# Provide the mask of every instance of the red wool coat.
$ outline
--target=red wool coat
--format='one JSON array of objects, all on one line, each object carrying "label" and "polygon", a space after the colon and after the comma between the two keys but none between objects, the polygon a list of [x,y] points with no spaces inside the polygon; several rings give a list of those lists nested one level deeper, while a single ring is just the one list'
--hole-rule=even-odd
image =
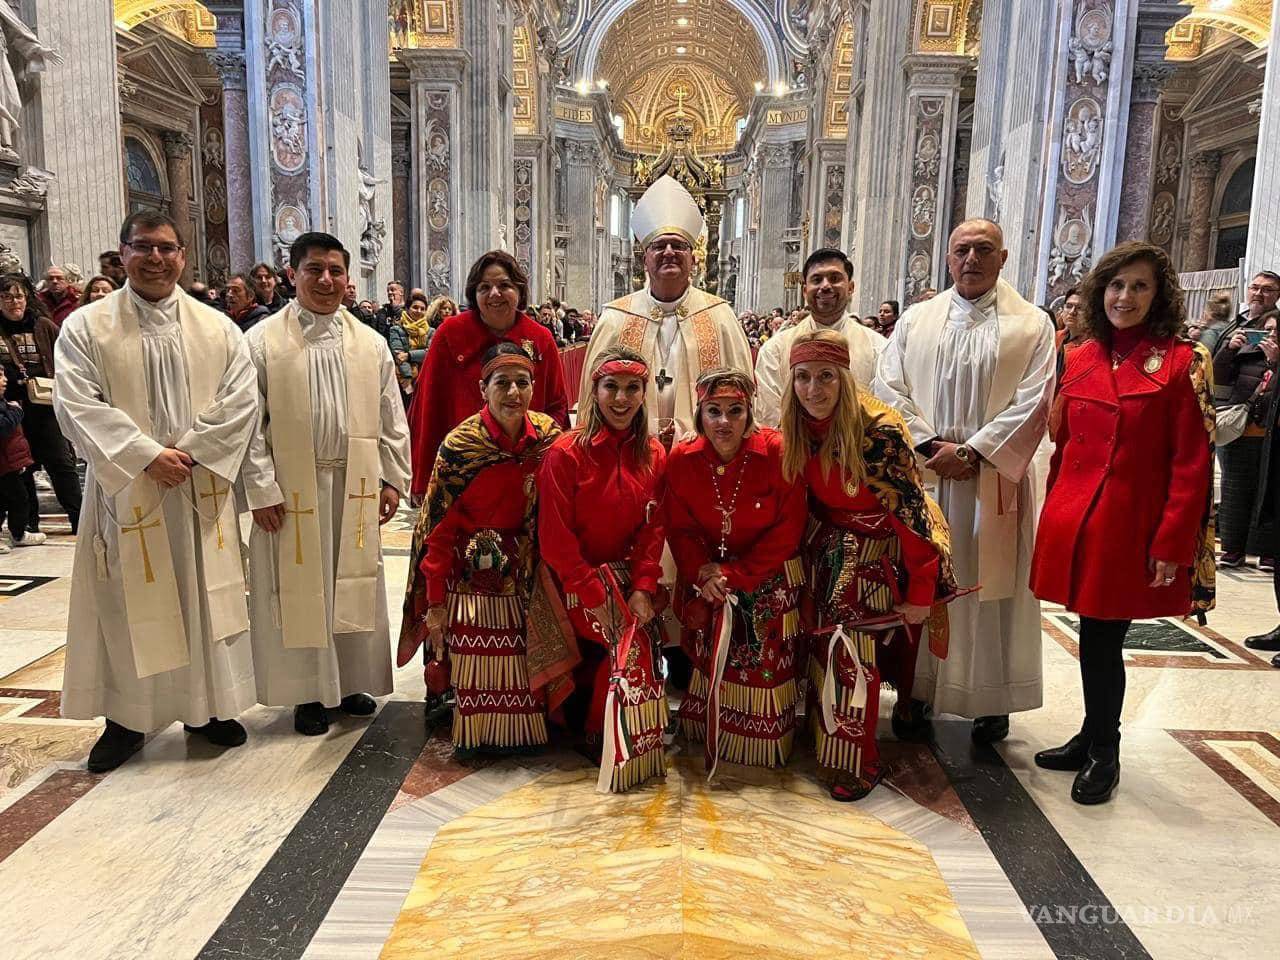
[{"label": "red wool coat", "polygon": [[[1092,340],[1071,354],[1061,385],[1061,414],[1046,501],[1041,514],[1030,583],[1036,596],[1090,618],[1123,620],[1186,615],[1191,611],[1191,568],[1195,561],[1211,480],[1210,444],[1200,397],[1206,390],[1202,361],[1189,341],[1143,337],[1115,371],[1111,366],[1111,348]],[[1173,585],[1151,588],[1150,560],[1174,562],[1179,568]]]},{"label": "red wool coat", "polygon": [[425,494],[439,446],[450,431],[484,406],[479,385],[483,356],[492,346],[505,341],[520,346],[533,356],[535,365],[533,394],[529,410],[549,415],[563,427],[568,428],[568,404],[563,368],[558,348],[549,332],[524,314],[518,314],[512,328],[499,335],[485,326],[478,313],[468,310],[446,319],[434,334],[419,376],[408,414],[411,439],[413,473],[411,490],[416,497]]}]

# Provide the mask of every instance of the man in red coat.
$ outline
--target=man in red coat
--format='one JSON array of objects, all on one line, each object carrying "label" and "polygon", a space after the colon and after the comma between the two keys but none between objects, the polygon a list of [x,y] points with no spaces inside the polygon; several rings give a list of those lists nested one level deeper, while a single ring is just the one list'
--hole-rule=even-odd
[{"label": "man in red coat", "polygon": [[412,449],[412,504],[420,503],[425,494],[439,447],[450,430],[481,409],[480,373],[484,354],[494,345],[505,340],[520,346],[535,364],[531,410],[548,414],[566,429],[569,425],[566,387],[561,357],[552,335],[524,312],[528,306],[528,278],[515,259],[501,250],[484,254],[472,268],[464,291],[468,309],[445,320],[436,331],[419,374],[418,385],[408,412]]},{"label": "man in red coat", "polygon": [[55,265],[49,267],[45,274],[43,287],[37,295],[38,300],[52,320],[60,327],[64,319],[79,306],[79,296],[68,281],[65,272],[59,267]]}]

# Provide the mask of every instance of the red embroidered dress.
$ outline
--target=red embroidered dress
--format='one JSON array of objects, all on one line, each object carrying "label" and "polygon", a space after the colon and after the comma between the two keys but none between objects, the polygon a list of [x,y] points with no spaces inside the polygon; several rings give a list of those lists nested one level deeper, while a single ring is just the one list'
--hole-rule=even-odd
[{"label": "red embroidered dress", "polygon": [[[615,578],[624,601],[634,589],[655,593],[660,575],[664,535],[660,518],[654,514],[666,455],[657,439],[649,439],[651,458],[648,468],[640,467],[630,449],[632,435],[605,427],[584,447],[575,431],[558,438],[546,456],[539,477],[539,546],[571,628],[577,637],[582,659],[574,671],[575,685],[590,692],[585,733],[595,741],[603,734],[607,693],[614,677],[623,677],[627,683],[621,713],[627,734],[629,759],[617,764],[607,755],[601,762],[613,766],[609,787],[618,793],[666,771],[662,735],[669,717],[663,679],[659,667],[661,645],[655,623],[637,632],[626,664],[611,664],[612,645],[590,610],[606,603],[610,575]],[[621,630],[621,623],[604,625],[615,641]]]},{"label": "red embroidered dress", "polygon": [[[707,745],[708,767],[715,757],[737,763],[770,767],[784,766],[790,754],[794,735],[797,694],[795,641],[800,632],[799,602],[803,576],[798,550],[808,516],[803,483],[787,483],[782,476],[782,437],[776,430],[761,427],[744,440],[736,457],[725,465],[705,436],[676,445],[668,458],[663,513],[678,574],[675,605],[684,626],[682,645],[694,665],[689,689],[680,709],[681,727],[689,739],[706,742],[708,700],[718,700],[718,723],[711,726],[715,746]],[[694,595],[701,566],[718,562],[736,601],[731,604],[731,629],[725,649],[721,649],[719,608]]]}]

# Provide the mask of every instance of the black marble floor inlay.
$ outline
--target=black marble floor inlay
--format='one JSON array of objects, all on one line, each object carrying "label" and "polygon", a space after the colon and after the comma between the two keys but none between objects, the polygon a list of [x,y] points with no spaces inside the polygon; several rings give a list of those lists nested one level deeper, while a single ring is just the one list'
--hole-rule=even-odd
[{"label": "black marble floor inlay", "polygon": [[[1200,654],[1216,659],[1228,660],[1227,654],[1213,646],[1201,637],[1181,628],[1171,620],[1135,621],[1124,639],[1124,649],[1152,653],[1167,653]],[[1079,619],[1074,616],[1062,616],[1061,620],[1078,636],[1079,630]]]},{"label": "black marble floor inlay", "polygon": [[[995,749],[972,742],[970,721],[935,721],[934,754],[1004,872],[1059,960],[1150,960],[1149,954]],[[1063,773],[1062,789],[1068,792],[1073,774]]]},{"label": "black marble floor inlay", "polygon": [[422,750],[426,740],[422,702],[391,701],[387,703],[305,813],[200,952],[197,960],[293,960],[302,956]]}]

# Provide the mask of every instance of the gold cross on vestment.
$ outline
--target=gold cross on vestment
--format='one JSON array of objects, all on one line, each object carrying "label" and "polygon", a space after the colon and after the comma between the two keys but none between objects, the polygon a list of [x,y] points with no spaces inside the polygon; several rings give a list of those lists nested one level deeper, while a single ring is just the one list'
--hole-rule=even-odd
[{"label": "gold cross on vestment", "polygon": [[295,565],[303,565],[303,558],[300,523],[297,518],[302,515],[313,515],[315,511],[314,507],[304,510],[300,509],[300,493],[295,491],[293,495],[294,510],[285,509],[286,515],[295,515]]},{"label": "gold cross on vestment", "polygon": [[229,493],[229,487],[223,490],[218,490],[215,476],[209,472],[209,492],[203,493],[198,496],[201,501],[212,497],[215,515],[215,523],[217,539],[217,550],[224,550],[224,537],[221,522],[221,504]]},{"label": "gold cross on vestment", "polygon": [[135,517],[135,526],[122,526],[121,531],[125,533],[139,532],[141,549],[144,566],[145,583],[155,583],[155,578],[148,551],[145,533],[147,529],[161,527],[161,519],[156,519],[153,523],[143,524],[143,512],[141,507],[136,506],[133,508]]},{"label": "gold cross on vestment", "polygon": [[377,494],[373,493],[365,494],[367,478],[361,476],[360,483],[360,495],[348,494],[348,501],[355,499],[359,501],[359,511],[356,544],[358,550],[364,550],[365,508],[365,501],[376,499]]}]

